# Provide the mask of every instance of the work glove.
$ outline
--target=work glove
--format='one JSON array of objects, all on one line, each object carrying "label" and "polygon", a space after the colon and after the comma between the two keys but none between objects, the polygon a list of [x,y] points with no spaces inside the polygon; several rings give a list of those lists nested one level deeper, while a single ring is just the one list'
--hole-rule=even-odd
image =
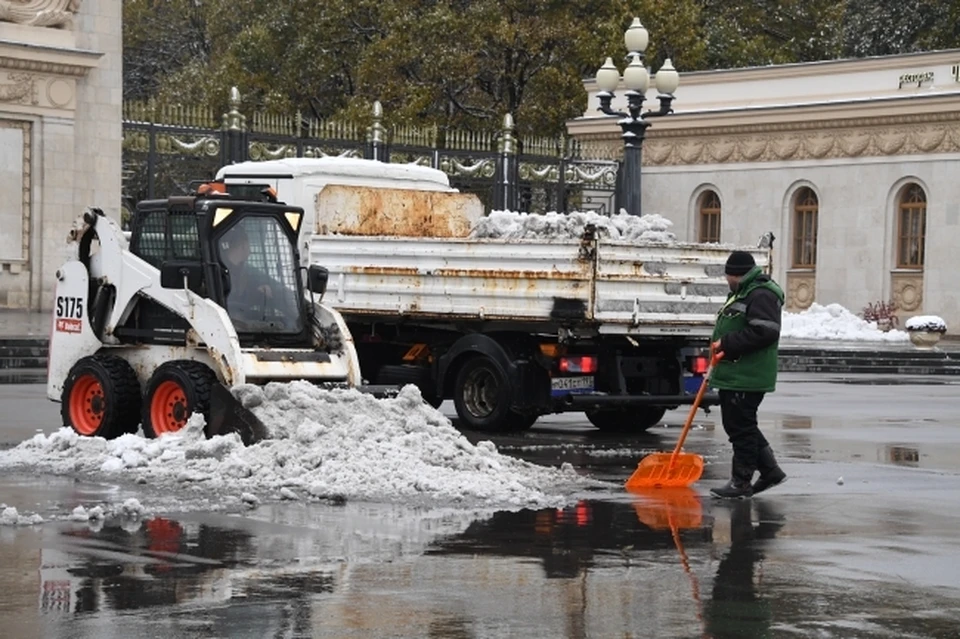
[{"label": "work glove", "polygon": [[719,359],[723,358],[724,355],[722,347],[722,343],[719,339],[711,343],[711,350],[714,356],[715,356]]}]

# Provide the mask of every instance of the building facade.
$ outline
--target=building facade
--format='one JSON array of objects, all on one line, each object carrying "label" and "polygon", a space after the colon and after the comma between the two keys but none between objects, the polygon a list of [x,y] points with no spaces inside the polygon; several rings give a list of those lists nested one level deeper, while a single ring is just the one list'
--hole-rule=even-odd
[{"label": "building facade", "polygon": [[120,0],[1,0],[0,5],[0,191],[0,308],[49,309],[56,272],[64,257],[66,235],[74,219],[87,206],[98,206],[111,216],[119,216],[121,173],[122,36]]},{"label": "building facade", "polygon": [[[960,50],[682,74],[672,116],[653,119],[643,149],[643,213],[658,213],[673,221],[679,239],[753,245],[767,230],[775,233],[774,274],[787,291],[787,308],[795,313],[815,303],[839,303],[858,314],[869,303],[894,301],[901,321],[916,314],[935,314],[944,318],[953,334],[960,325],[960,301],[953,278],[960,234]],[[584,83],[590,99],[584,116],[567,124],[571,135],[593,144],[606,143],[613,154],[623,147],[616,118],[598,113],[597,87],[592,80]],[[626,108],[621,90],[613,104]]]}]

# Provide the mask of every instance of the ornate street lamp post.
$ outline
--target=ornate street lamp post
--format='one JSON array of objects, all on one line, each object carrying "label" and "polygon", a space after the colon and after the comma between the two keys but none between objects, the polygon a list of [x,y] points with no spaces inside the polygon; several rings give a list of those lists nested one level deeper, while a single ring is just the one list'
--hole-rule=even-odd
[{"label": "ornate street lamp post", "polygon": [[649,41],[648,31],[642,26],[639,18],[635,18],[625,33],[624,40],[630,61],[624,71],[622,80],[627,89],[628,112],[619,112],[610,107],[621,80],[620,73],[609,56],[596,75],[596,81],[600,90],[597,95],[600,101],[599,110],[605,114],[618,117],[624,143],[624,158],[618,178],[618,199],[621,208],[634,215],[642,215],[641,177],[642,146],[646,130],[650,125],[648,118],[668,115],[673,112],[671,106],[679,81],[679,76],[668,57],[654,78],[660,104],[659,110],[641,111],[651,78],[642,60]]}]

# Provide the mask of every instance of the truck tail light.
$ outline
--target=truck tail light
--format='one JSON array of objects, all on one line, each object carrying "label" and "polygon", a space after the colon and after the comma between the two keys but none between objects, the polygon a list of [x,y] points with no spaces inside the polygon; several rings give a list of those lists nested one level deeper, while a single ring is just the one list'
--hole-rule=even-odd
[{"label": "truck tail light", "polygon": [[707,372],[709,364],[709,359],[705,356],[702,355],[691,358],[689,369],[694,375],[703,375]]},{"label": "truck tail light", "polygon": [[596,356],[588,356],[573,356],[563,357],[559,359],[559,371],[563,373],[592,374],[597,372],[597,360]]}]

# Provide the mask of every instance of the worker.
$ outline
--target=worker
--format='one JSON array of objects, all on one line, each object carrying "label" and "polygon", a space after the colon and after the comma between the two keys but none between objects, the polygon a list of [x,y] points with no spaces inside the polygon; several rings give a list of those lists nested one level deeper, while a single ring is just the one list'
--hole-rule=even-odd
[{"label": "worker", "polygon": [[[750,253],[743,251],[733,251],[725,263],[725,273],[730,292],[718,315],[712,338],[712,348],[721,358],[712,373],[711,384],[719,391],[722,425],[733,448],[731,478],[726,485],[711,490],[712,495],[722,498],[748,498],[786,480],[786,475],[777,463],[772,448],[758,427],[757,411],[766,393],[774,391],[778,372],[778,352],[784,292],[758,265]],[[754,474],[758,471],[760,477],[752,484]]]},{"label": "worker", "polygon": [[247,319],[255,315],[259,317],[272,316],[267,309],[279,311],[283,316],[292,313],[292,306],[283,285],[249,263],[251,249],[248,235],[242,224],[238,224],[226,232],[221,242],[221,257],[227,269],[227,309],[233,319]]}]

